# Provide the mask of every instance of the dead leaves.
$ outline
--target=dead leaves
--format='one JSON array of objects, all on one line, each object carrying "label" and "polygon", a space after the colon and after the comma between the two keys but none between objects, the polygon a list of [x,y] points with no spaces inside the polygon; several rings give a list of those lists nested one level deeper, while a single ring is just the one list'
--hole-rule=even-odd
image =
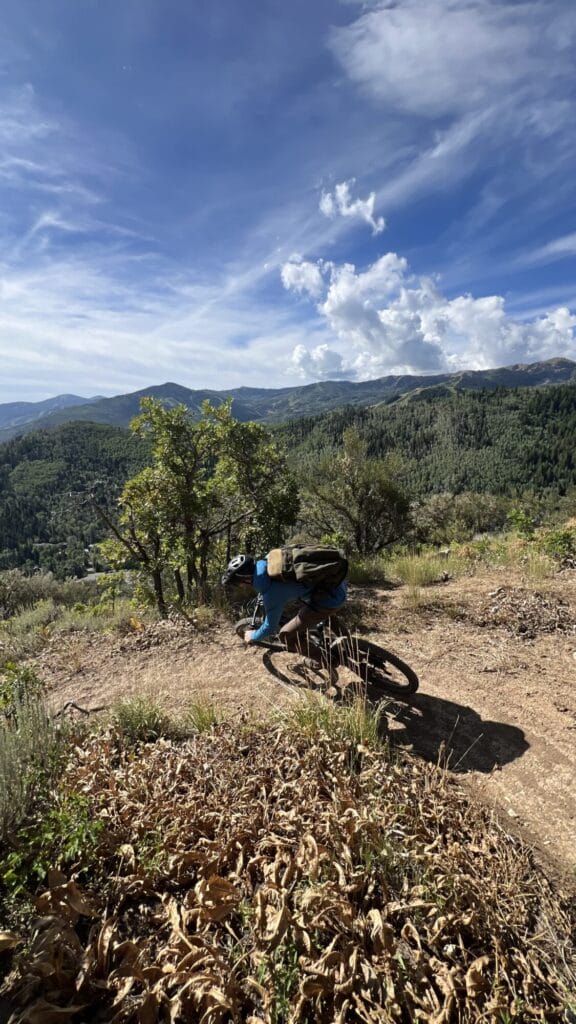
[{"label": "dead leaves", "polygon": [[[110,838],[107,879],[87,894],[74,881],[52,872],[49,889],[36,902],[40,914],[23,951],[14,932],[0,932],[0,950],[13,957],[19,979],[11,992],[21,1007],[10,1024],[47,1024],[82,1020],[82,1007],[91,1006],[92,1019],[110,1024],[202,1024],[306,1022],[386,1024],[414,1021],[424,1024],[494,1024],[524,1007],[522,1021],[561,1024],[560,996],[551,981],[553,954],[533,931],[543,902],[555,909],[522,849],[488,820],[474,815],[437,773],[415,762],[389,764],[384,754],[372,752],[356,775],[341,767],[349,763],[345,741],[322,736],[311,739],[262,726],[240,736],[231,729],[181,745],[164,742],[146,747],[137,758],[124,754],[105,738],[91,740],[70,770],[69,784],[81,787],[105,820]],[[565,962],[569,956],[566,925],[562,949]],[[237,750],[241,745],[245,755],[239,772]]]},{"label": "dead leaves", "polygon": [[501,587],[489,595],[479,612],[477,618],[478,625],[487,627],[502,626],[514,635],[531,640],[540,634],[556,632],[572,633],[576,631],[576,625],[569,606],[565,601],[551,594],[547,595],[537,592],[511,587]]}]

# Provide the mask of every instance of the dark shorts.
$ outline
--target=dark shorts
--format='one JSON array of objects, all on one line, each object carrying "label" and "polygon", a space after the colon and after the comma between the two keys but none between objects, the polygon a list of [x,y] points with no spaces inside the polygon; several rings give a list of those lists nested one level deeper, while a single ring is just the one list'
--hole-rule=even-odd
[{"label": "dark shorts", "polygon": [[303,603],[299,608],[295,616],[286,623],[280,630],[279,635],[289,651],[301,651],[316,660],[322,660],[322,653],[319,646],[313,640],[307,636],[307,631],[337,612],[338,608],[325,608],[313,607]]}]

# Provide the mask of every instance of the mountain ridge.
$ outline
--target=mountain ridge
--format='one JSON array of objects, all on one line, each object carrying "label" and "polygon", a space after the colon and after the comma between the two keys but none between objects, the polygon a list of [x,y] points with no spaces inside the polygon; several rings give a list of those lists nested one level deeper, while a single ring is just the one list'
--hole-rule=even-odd
[{"label": "mountain ridge", "polygon": [[[46,428],[73,421],[87,421],[125,427],[139,411],[140,399],[146,396],[155,397],[171,405],[182,403],[195,412],[199,412],[202,402],[207,399],[216,405],[232,397],[234,414],[238,419],[276,423],[332,410],[343,405],[372,406],[399,400],[423,399],[435,393],[499,388],[530,387],[576,382],[576,363],[562,356],[543,361],[481,370],[469,370],[433,375],[389,375],[367,381],[322,381],[276,389],[256,388],[245,385],[230,389],[191,389],[171,381],[108,398],[98,397],[82,400],[76,406],[65,400],[78,396],[58,396],[40,403],[8,403],[0,406],[0,443],[39,427]],[[7,409],[29,405],[35,414],[26,419],[26,410],[20,412],[16,422],[8,422]],[[45,407],[59,401],[59,406]]]},{"label": "mountain ridge", "polygon": [[88,405],[101,400],[104,396],[95,396],[88,398],[72,394],[62,394],[37,402],[20,401],[0,404],[0,428],[7,429],[30,423],[38,424],[38,420],[57,411],[67,408],[82,405]]}]

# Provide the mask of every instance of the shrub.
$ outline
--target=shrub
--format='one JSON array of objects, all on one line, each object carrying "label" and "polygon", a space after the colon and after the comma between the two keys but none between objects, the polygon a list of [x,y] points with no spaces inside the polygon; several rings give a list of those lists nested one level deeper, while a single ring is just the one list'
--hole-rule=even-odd
[{"label": "shrub", "polygon": [[352,557],[349,564],[349,573],[348,578],[350,583],[355,584],[382,583],[386,581],[387,577],[387,563],[382,555],[363,558]]},{"label": "shrub", "polygon": [[507,520],[515,531],[521,536],[527,538],[532,538],[534,534],[534,527],[535,525],[533,516],[524,509],[515,507],[507,513]]},{"label": "shrub", "polygon": [[43,777],[53,769],[61,744],[61,736],[54,721],[48,716],[46,709],[40,700],[26,699],[21,702],[15,699],[12,709],[12,715],[0,715],[0,837],[4,837],[18,827],[25,818],[42,783]]},{"label": "shrub", "polygon": [[566,526],[558,529],[546,532],[540,539],[540,547],[551,557],[562,562],[576,558],[576,529]]},{"label": "shrub", "polygon": [[15,717],[18,708],[25,704],[35,701],[44,695],[46,688],[45,684],[31,667],[25,666],[19,666],[13,662],[7,662],[0,674],[0,711],[7,718]]},{"label": "shrub", "polygon": [[19,568],[0,572],[0,619],[9,619],[27,609],[32,608],[40,602],[49,601],[64,605],[69,605],[80,599],[85,599],[89,594],[86,584],[79,581],[67,581],[63,583],[56,580],[51,573],[36,573],[32,575],[25,575]]},{"label": "shrub", "polygon": [[45,879],[50,869],[54,867],[62,869],[72,867],[77,877],[90,862],[97,849],[105,823],[94,816],[93,810],[86,797],[78,793],[61,792],[57,796],[54,804],[31,825],[19,830],[16,837],[16,848],[0,862],[0,878],[10,893],[17,894],[34,887]]}]

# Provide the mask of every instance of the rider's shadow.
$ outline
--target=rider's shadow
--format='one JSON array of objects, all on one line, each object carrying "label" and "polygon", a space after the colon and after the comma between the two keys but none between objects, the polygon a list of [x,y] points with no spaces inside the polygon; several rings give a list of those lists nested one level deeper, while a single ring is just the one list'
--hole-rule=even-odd
[{"label": "rider's shadow", "polygon": [[263,665],[270,674],[283,685],[293,689],[311,689],[311,684],[315,681],[313,671],[308,671],[301,676],[297,677],[290,673],[282,672],[274,663],[272,656],[273,651],[266,651],[263,655]]},{"label": "rider's shadow", "polygon": [[[530,747],[521,728],[505,723],[482,719],[481,715],[472,708],[452,701],[418,692],[402,702],[376,692],[370,687],[366,696],[374,704],[380,704],[382,708],[381,729],[384,736],[396,745],[410,748],[417,756],[456,773],[478,772],[490,773],[500,766],[520,758]],[[263,665],[278,681],[292,689],[308,687],[306,681],[281,671],[273,661],[270,650],[263,655]]]},{"label": "rider's shadow", "polygon": [[501,722],[483,719],[473,708],[442,698],[416,692],[407,703],[392,700],[385,706],[382,721],[383,732],[391,742],[400,746],[409,746],[416,755],[456,773],[477,772],[488,773],[522,756],[530,748],[524,732],[518,727]]}]

